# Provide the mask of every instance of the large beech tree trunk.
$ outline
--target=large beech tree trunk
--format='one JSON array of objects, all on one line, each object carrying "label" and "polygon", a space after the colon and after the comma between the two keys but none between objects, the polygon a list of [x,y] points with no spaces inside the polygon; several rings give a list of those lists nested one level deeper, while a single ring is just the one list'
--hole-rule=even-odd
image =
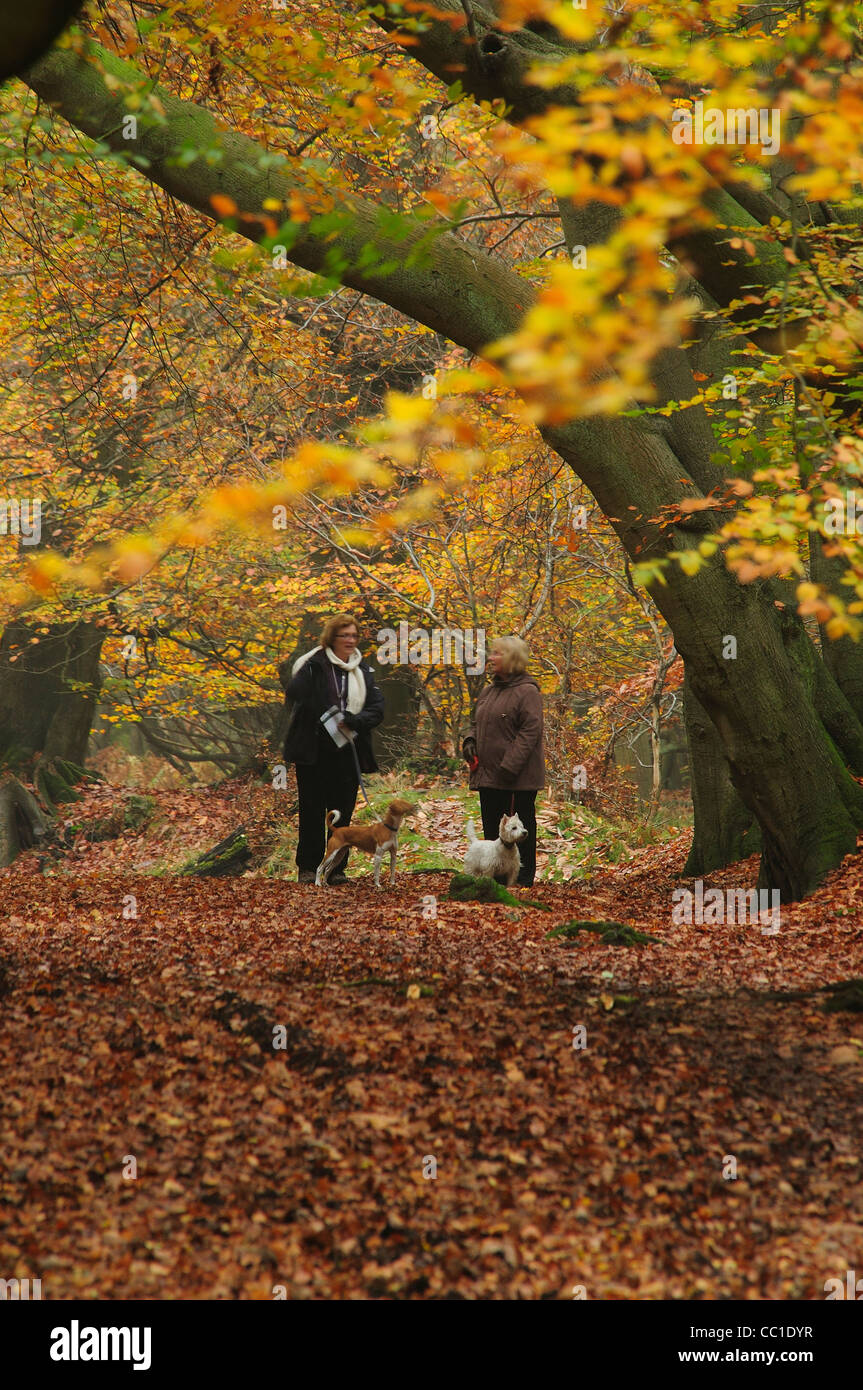
[{"label": "large beech tree trunk", "polygon": [[0,6],[0,80],[6,79],[33,61],[51,45],[62,29],[82,6],[82,0],[29,0],[29,4],[21,5],[8,3]]},{"label": "large beech tree trunk", "polygon": [[[814,678],[818,657],[799,620],[791,618],[768,584],[741,585],[716,555],[691,577],[674,564],[649,589],[674,635],[675,645],[683,658],[691,691],[714,725],[726,759],[732,786],[761,827],[762,861],[759,885],[779,889],[783,901],[792,901],[813,890],[827,871],[856,849],[857,829],[863,825],[863,791],[847,768],[815,705],[821,688]],[[592,421],[579,420],[545,433],[559,453],[573,463],[634,559],[648,560],[695,547],[701,533],[655,520],[672,514],[679,491],[679,460],[659,432],[653,434],[628,419],[619,419],[598,430]]]},{"label": "large beech tree trunk", "polygon": [[7,758],[14,764],[31,760],[36,753],[45,759],[60,758],[80,766],[84,764],[100,683],[99,663],[105,628],[92,623],[76,622],[34,626],[22,621],[9,622],[0,638],[0,760]]},{"label": "large beech tree trunk", "polygon": [[760,830],[752,812],[741,799],[732,782],[729,767],[717,729],[692,690],[691,681],[684,676],[684,718],[690,754],[691,786],[694,815],[694,834],[684,873],[693,876],[702,876],[745,858],[761,849]]},{"label": "large beech tree trunk", "polygon": [[779,618],[745,592],[737,620],[729,625],[737,639],[737,658],[725,660],[716,632],[716,657],[711,664],[703,650],[691,664],[689,676],[694,695],[713,721],[722,742],[733,787],[760,824],[763,850],[759,886],[777,887],[787,901],[807,894],[844,855],[856,851],[857,830],[863,823],[863,790],[850,774],[815,707],[804,676],[785,647]]},{"label": "large beech tree trunk", "polygon": [[[863,719],[863,644],[845,636],[835,640],[829,638],[825,633],[822,639],[823,660],[859,718]],[[847,600],[849,591],[840,583],[847,566],[841,557],[827,557],[824,553],[824,543],[816,533],[810,536],[810,572],[812,580]]]},{"label": "large beech tree trunk", "polygon": [[[696,876],[733,863],[761,849],[761,832],[752,810],[743,802],[732,781],[730,768],[717,728],[695,696],[688,675],[684,682],[684,710],[692,773],[692,791],[695,814],[695,830],[685,872]],[[838,756],[854,776],[863,775],[863,725],[825,662],[820,659],[798,618],[787,608],[780,619],[783,641],[802,682],[804,691]]]}]

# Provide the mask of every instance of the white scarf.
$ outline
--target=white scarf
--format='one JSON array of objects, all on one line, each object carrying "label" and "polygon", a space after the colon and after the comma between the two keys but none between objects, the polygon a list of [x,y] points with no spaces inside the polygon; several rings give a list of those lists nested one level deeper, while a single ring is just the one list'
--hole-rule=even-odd
[{"label": "white scarf", "polygon": [[[324,649],[330,663],[348,672],[347,711],[353,714],[361,712],[365,704],[367,693],[366,683],[360,665],[363,654],[356,648],[348,661],[343,661],[335,655],[330,647]],[[313,655],[322,650],[321,646],[316,647],[296,660],[292,668],[292,676],[296,675],[301,668]]]}]

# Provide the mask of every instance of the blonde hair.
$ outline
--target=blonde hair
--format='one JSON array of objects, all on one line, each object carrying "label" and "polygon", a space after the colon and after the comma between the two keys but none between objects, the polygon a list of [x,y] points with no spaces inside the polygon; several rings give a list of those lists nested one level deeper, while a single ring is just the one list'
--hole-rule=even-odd
[{"label": "blonde hair", "polygon": [[521,674],[525,672],[530,658],[529,646],[518,636],[496,638],[492,643],[491,650],[497,650],[503,656],[502,667],[502,673],[508,675]]},{"label": "blonde hair", "polygon": [[320,646],[324,648],[332,648],[336,637],[340,630],[351,626],[355,627],[359,636],[359,625],[353,615],[349,613],[339,613],[327,620],[322,629],[320,637]]}]

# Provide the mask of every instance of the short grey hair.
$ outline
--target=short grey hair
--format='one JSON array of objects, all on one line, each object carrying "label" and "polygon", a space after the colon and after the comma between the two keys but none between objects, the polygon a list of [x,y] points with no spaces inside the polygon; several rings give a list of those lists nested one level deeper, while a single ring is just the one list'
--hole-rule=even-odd
[{"label": "short grey hair", "polygon": [[518,636],[507,636],[494,639],[490,649],[499,651],[503,658],[502,669],[505,674],[521,674],[525,672],[530,658],[530,651],[526,642]]}]

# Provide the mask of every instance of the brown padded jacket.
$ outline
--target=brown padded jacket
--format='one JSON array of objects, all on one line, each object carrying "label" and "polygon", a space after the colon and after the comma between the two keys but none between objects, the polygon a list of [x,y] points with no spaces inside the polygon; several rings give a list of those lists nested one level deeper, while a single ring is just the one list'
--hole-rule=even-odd
[{"label": "brown padded jacket", "polygon": [[545,768],[543,742],[543,712],[542,697],[536,681],[525,673],[509,677],[496,677],[479,695],[470,729],[465,741],[474,740],[480,765],[470,774],[470,788],[504,788],[514,790],[539,790],[545,786]]}]

